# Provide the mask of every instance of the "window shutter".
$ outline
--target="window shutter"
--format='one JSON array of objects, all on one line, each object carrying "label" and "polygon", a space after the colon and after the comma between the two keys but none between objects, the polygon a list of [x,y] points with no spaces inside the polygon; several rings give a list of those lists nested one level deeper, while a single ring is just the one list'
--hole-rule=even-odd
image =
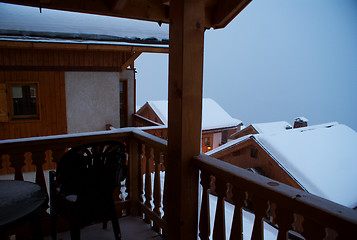
[{"label": "window shutter", "polygon": [[0,122],[8,122],[9,118],[8,113],[7,102],[6,85],[5,83],[0,83]]}]

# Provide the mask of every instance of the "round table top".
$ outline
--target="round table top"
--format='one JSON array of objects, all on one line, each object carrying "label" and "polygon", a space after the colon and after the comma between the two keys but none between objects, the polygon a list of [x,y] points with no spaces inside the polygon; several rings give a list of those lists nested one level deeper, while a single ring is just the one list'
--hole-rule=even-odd
[{"label": "round table top", "polygon": [[0,180],[0,226],[4,226],[30,214],[36,210],[44,203],[47,198],[47,194],[40,186],[36,184],[31,182],[11,180]]}]

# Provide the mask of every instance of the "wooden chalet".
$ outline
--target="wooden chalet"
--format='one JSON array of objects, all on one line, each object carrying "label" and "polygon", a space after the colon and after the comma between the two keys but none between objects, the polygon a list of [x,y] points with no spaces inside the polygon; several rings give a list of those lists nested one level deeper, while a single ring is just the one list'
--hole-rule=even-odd
[{"label": "wooden chalet", "polygon": [[[162,39],[156,36],[159,26],[153,23],[146,27],[148,39],[139,35],[138,22],[130,22],[115,18],[105,19],[105,26],[97,30],[93,24],[104,22],[102,17],[91,15],[74,15],[70,13],[50,10],[44,10],[41,14],[37,8],[24,7],[2,3],[0,11],[3,19],[0,25],[0,95],[1,100],[0,109],[0,139],[30,137],[105,130],[107,123],[116,127],[125,127],[132,126],[132,116],[135,112],[136,96],[134,60],[143,52],[149,52],[168,53],[168,31],[161,30],[161,34],[166,32],[166,39]],[[110,35],[102,33],[110,32],[114,27],[115,31]]]},{"label": "wooden chalet", "polygon": [[279,130],[256,134],[252,134],[244,136],[207,153],[208,155],[222,160],[236,166],[267,177],[294,187],[314,194],[339,203],[351,208],[357,209],[357,194],[348,190],[349,188],[353,188],[357,180],[354,170],[357,164],[355,160],[357,145],[357,133],[352,129],[342,124],[335,122],[323,124],[303,127],[286,130]]},{"label": "wooden chalet", "polygon": [[[213,100],[208,98],[203,98],[202,121],[202,138],[201,142],[202,146],[202,152],[204,153],[213,149],[227,142],[230,135],[240,130],[241,126],[243,125],[242,121],[231,117],[224,109]],[[151,126],[158,126],[158,127],[146,129],[147,132],[167,140],[167,130],[166,130],[168,123],[167,111],[168,107],[168,102],[164,100],[160,101],[148,101],[138,110],[134,116],[134,126],[138,127]]]},{"label": "wooden chalet", "polygon": [[[36,182],[44,186],[43,166],[46,161],[54,165],[67,148],[88,142],[115,139],[125,142],[129,167],[129,175],[126,184],[126,194],[121,194],[121,188],[114,197],[117,203],[117,212],[123,215],[139,216],[165,239],[227,239],[242,239],[242,208],[255,214],[252,230],[252,239],[263,239],[266,223],[278,229],[277,239],[289,239],[292,233],[300,239],[353,239],[357,233],[357,216],[354,210],[297,189],[275,180],[258,175],[201,153],[201,126],[204,35],[206,28],[223,28],[249,4],[251,0],[228,0],[224,1],[212,0],[173,0],[169,1],[153,0],[23,0],[1,0],[4,2],[37,7],[41,9],[47,8],[151,21],[159,23],[169,23],[169,43],[168,142],[135,128],[128,128],[111,131],[77,134],[71,134],[0,141],[1,171],[15,174],[15,179],[23,179],[23,174],[31,165],[36,170]],[[228,198],[235,206],[232,226],[226,234],[225,213],[225,202]],[[213,183],[217,201],[214,224],[210,225],[210,211],[209,193]],[[30,69],[36,68],[31,58],[19,58],[29,71],[28,76],[37,72]],[[129,51],[126,58],[117,60],[115,67],[121,67],[135,52]],[[1,63],[1,67],[6,67],[7,75],[17,77],[10,72],[19,69]],[[48,61],[52,61],[55,50],[47,52]],[[12,45],[2,47],[4,52],[13,51]],[[165,170],[164,186],[161,186],[160,175]],[[8,59],[17,62],[18,52]],[[88,63],[84,69],[96,68],[95,65]],[[301,216],[304,221],[296,222],[296,216]],[[48,71],[41,71],[38,75],[49,74]],[[145,186],[141,172],[145,172]],[[88,50],[83,50],[82,54],[86,55]],[[107,67],[104,61],[100,67]],[[39,48],[36,52],[46,51]],[[26,51],[31,51],[33,44]],[[269,207],[275,205],[274,211]],[[214,231],[211,238],[211,227]],[[50,97],[48,101],[56,101]],[[233,193],[228,197],[227,192]],[[131,234],[135,237],[135,230]],[[28,156],[25,161],[24,155]]]}]

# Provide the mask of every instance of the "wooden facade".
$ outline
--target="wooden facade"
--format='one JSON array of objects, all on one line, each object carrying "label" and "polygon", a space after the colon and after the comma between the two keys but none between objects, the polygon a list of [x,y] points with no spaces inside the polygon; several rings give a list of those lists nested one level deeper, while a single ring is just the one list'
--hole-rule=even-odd
[{"label": "wooden facade", "polygon": [[[67,133],[66,105],[65,84],[65,72],[120,72],[124,70],[139,56],[141,52],[131,52],[127,47],[109,46],[104,46],[102,50],[99,46],[94,47],[90,45],[81,44],[39,43],[23,42],[0,41],[0,72],[1,96],[5,101],[1,101],[0,139],[5,139],[54,135]],[[12,109],[10,85],[15,84],[36,84],[38,88],[37,98],[38,104],[38,117],[35,119],[14,119],[11,114]]]},{"label": "wooden facade", "polygon": [[210,156],[239,167],[275,180],[281,182],[299,189],[302,189],[300,185],[284,170],[280,166],[257,142],[250,138],[232,147],[228,148],[216,153],[210,155]]},{"label": "wooden facade", "polygon": [[[235,126],[216,129],[208,129],[202,130],[201,143],[201,152],[205,153],[227,142],[231,135],[239,131],[242,124],[238,124],[240,125]],[[159,126],[166,127],[165,125],[166,123],[161,120],[160,116],[158,116],[157,112],[153,109],[149,103],[147,103],[140,108],[134,116],[134,126],[136,127],[155,126]],[[148,130],[143,130],[146,131]],[[158,136],[160,135],[155,135]],[[165,136],[167,135],[162,135]],[[166,139],[168,138],[163,138]]]},{"label": "wooden facade", "polygon": [[[137,117],[142,119],[144,121],[138,122],[140,121],[138,118],[137,125],[134,125],[138,127],[147,126],[151,126],[155,124],[156,123],[160,125],[164,125],[165,124],[150,106],[147,102],[144,106],[139,109],[136,113]],[[149,120],[151,121],[146,121]],[[143,126],[140,126],[141,125]]]},{"label": "wooden facade", "polygon": [[[39,113],[39,119],[12,119],[10,115],[6,120],[0,123],[0,139],[5,139],[29,137],[62,134],[67,133],[66,116],[65,90],[64,81],[64,72],[54,71],[0,71],[0,84],[6,87],[8,93],[10,84],[19,83],[23,84],[30,83],[38,83],[38,89]],[[6,102],[2,102],[1,104],[6,104],[9,110],[11,107],[11,100],[5,92],[5,96]]]},{"label": "wooden facade", "polygon": [[65,44],[51,44],[43,43],[43,45],[37,45],[37,47],[29,47],[28,43],[22,43],[16,44],[9,42],[2,42],[0,45],[0,65],[2,70],[20,70],[43,71],[89,71],[119,71],[119,69],[128,59],[132,55],[130,51],[126,52],[122,51],[113,51],[87,50],[87,45]]}]

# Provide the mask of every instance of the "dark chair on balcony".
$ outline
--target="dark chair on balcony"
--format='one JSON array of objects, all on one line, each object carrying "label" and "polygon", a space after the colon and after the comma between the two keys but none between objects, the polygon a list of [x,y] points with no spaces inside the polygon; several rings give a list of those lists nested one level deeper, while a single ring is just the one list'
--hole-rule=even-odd
[{"label": "dark chair on balcony", "polygon": [[115,237],[116,240],[121,239],[121,234],[117,215],[113,199],[113,191],[126,177],[127,167],[126,162],[125,147],[123,143],[115,141],[106,141],[82,145],[71,149],[65,153],[58,164],[56,172],[50,171],[50,203],[52,227],[51,232],[52,238],[56,240],[56,224],[58,215],[62,216],[68,219],[70,224],[71,240],[80,239],[80,229],[93,223],[103,222],[103,228],[106,227],[107,221],[111,220]]}]

